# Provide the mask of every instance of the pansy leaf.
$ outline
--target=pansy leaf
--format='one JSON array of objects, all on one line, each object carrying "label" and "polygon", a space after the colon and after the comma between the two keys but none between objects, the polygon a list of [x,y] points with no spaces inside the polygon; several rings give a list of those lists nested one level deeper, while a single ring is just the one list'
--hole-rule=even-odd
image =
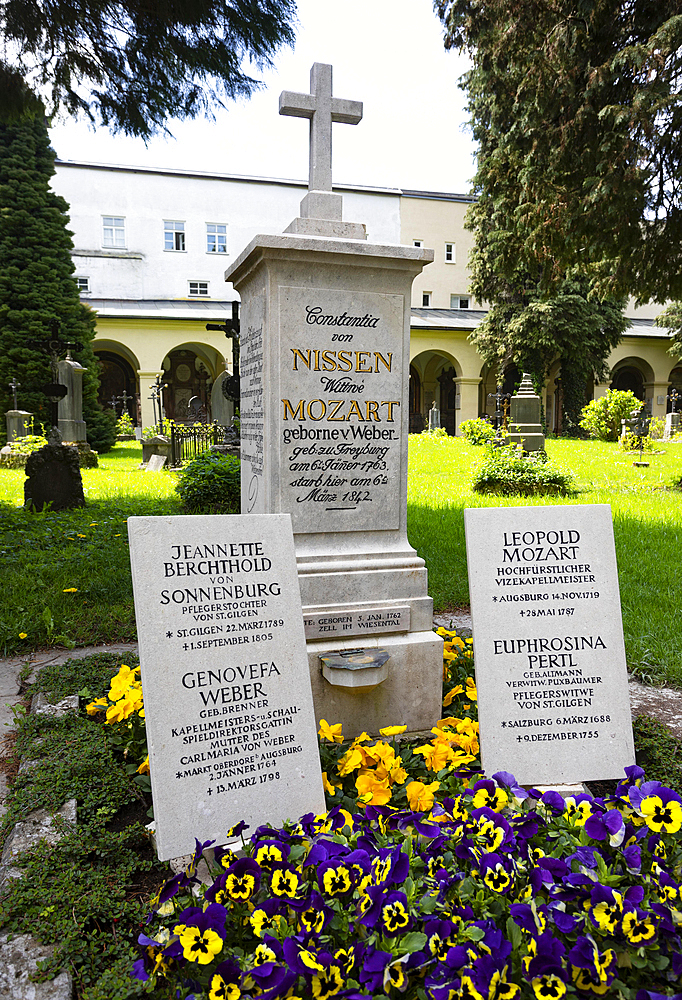
[{"label": "pansy leaf", "polygon": [[402,954],[408,954],[422,950],[425,946],[427,942],[427,937],[425,933],[415,931],[407,934],[400,939],[399,949]]}]

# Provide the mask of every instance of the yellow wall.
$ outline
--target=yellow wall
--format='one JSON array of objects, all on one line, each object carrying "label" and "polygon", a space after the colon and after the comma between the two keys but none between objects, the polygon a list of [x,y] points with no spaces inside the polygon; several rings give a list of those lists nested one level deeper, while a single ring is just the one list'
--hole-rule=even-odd
[{"label": "yellow wall", "polygon": [[[424,247],[435,250],[434,262],[426,266],[413,283],[412,307],[422,307],[422,292],[431,291],[431,308],[450,308],[450,296],[468,294],[469,282],[467,263],[469,251],[473,243],[473,234],[464,229],[464,217],[470,202],[448,201],[418,197],[409,197],[402,195],[401,200],[401,243],[412,246],[415,239],[422,239]],[[455,263],[445,263],[445,242],[453,242],[455,246]],[[469,308],[481,307],[472,298]]]},{"label": "yellow wall", "polygon": [[[214,380],[224,369],[231,368],[231,342],[219,331],[206,331],[204,322],[193,322],[189,320],[123,319],[98,316],[96,337],[93,346],[94,350],[106,350],[118,354],[131,364],[139,380],[142,426],[150,426],[154,421],[152,404],[150,399],[151,387],[157,375],[163,372],[163,360],[170,352],[180,348],[190,348],[201,358]],[[230,359],[227,366],[226,357]]]}]

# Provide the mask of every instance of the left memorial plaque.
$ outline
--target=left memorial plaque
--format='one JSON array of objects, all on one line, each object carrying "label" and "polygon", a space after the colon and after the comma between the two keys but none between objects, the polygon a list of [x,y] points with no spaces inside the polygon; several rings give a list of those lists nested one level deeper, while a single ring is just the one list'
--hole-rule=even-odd
[{"label": "left memorial plaque", "polygon": [[243,819],[253,828],[264,822],[279,823],[325,807],[290,515],[130,517],[128,527],[158,851],[161,860],[193,852],[195,838],[224,842],[228,828]]}]

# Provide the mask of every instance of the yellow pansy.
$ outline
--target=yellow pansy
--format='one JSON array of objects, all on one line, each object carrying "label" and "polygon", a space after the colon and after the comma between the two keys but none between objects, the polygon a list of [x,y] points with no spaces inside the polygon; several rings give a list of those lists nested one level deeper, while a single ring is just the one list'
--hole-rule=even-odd
[{"label": "yellow pansy", "polygon": [[108,706],[108,698],[103,697],[93,701],[86,705],[86,711],[88,715],[92,716],[103,710]]},{"label": "yellow pansy", "polygon": [[343,743],[342,728],[342,723],[331,725],[324,719],[321,719],[318,733],[320,737],[334,743]]},{"label": "yellow pansy", "polygon": [[435,800],[435,792],[440,786],[440,782],[434,781],[427,785],[418,781],[412,781],[406,787],[406,793],[410,807],[413,811],[426,812],[432,808]]},{"label": "yellow pansy", "polygon": [[364,771],[359,774],[355,782],[358,793],[358,797],[364,804],[375,805],[384,805],[390,801],[391,797],[391,792],[389,786],[388,779],[380,780],[377,777],[372,771]]}]

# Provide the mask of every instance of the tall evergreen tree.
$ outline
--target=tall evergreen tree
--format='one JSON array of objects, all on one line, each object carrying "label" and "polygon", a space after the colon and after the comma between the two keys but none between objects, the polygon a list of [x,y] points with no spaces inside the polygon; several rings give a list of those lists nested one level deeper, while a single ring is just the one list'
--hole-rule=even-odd
[{"label": "tall evergreen tree", "polygon": [[282,44],[293,44],[296,0],[76,0],[2,0],[0,7],[0,30],[6,43],[0,56],[0,120],[11,121],[45,106],[51,117],[61,110],[130,134],[146,138],[163,129],[168,118],[184,119],[211,112],[225,100],[248,96],[262,85],[246,69],[270,67],[274,54]]},{"label": "tall evergreen tree", "polygon": [[[73,352],[73,357],[86,368],[83,378],[83,416],[87,423],[88,441],[98,451],[108,450],[115,440],[115,426],[98,403],[98,363],[91,348],[95,332],[95,313],[81,302],[73,273],[71,233],[68,229],[68,203],[51,189],[55,155],[50,146],[46,122],[41,114],[10,125],[0,125],[0,403],[3,413],[13,405],[9,383],[14,376],[20,384],[19,407],[35,413],[36,425],[49,422],[49,403],[39,389],[53,380],[48,355],[30,342],[49,339],[54,323],[63,339],[80,341],[83,350]],[[0,433],[5,434],[3,418]]]},{"label": "tall evergreen tree", "polygon": [[601,294],[632,294],[641,301],[682,298],[682,11],[680,0],[488,0],[434,0],[445,27],[445,44],[471,52],[472,68],[464,84],[475,104],[474,129],[483,143],[489,129],[497,152],[479,168],[479,188],[493,195],[514,222],[515,250],[545,289],[557,286],[568,269],[578,266],[598,282]]},{"label": "tall evergreen tree", "polygon": [[[625,330],[624,298],[604,297],[595,268],[564,267],[542,252],[542,245],[530,240],[527,229],[527,215],[540,206],[527,204],[520,192],[538,146],[527,130],[522,99],[539,44],[531,12],[524,5],[520,16],[527,18],[528,35],[526,49],[519,45],[510,53],[505,45],[505,33],[516,31],[516,11],[498,0],[480,6],[475,0],[443,0],[436,5],[446,25],[446,44],[472,48],[472,69],[463,77],[474,136],[478,147],[474,188],[478,201],[469,209],[466,225],[476,233],[470,263],[472,272],[471,289],[477,299],[491,303],[489,314],[471,338],[487,361],[497,367],[511,361],[532,374],[538,391],[554,359],[561,363],[563,431],[576,432],[589,378],[606,376],[606,360]],[[543,206],[557,196],[548,180],[548,190]]]}]

